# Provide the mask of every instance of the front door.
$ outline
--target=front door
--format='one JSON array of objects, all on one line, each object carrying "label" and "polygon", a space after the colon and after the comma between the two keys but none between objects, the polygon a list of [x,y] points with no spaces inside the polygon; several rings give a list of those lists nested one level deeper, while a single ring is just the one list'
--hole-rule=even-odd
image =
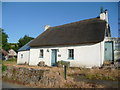
[{"label": "front door", "polygon": [[105,42],[105,60],[113,61],[114,57],[113,44],[113,42],[111,41],[107,41],[109,42]]},{"label": "front door", "polygon": [[52,49],[52,53],[51,60],[51,64],[52,66],[56,66],[57,60],[57,49]]}]

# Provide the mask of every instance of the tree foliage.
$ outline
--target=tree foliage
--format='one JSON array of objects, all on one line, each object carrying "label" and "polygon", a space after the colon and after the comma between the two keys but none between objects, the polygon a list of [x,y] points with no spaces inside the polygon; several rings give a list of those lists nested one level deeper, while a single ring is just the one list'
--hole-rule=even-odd
[{"label": "tree foliage", "polygon": [[2,47],[2,29],[0,27],[0,51]]},{"label": "tree foliage", "polygon": [[24,37],[19,39],[18,42],[18,47],[20,48],[33,39],[35,38],[31,37],[27,36],[29,35],[25,35]]},{"label": "tree foliage", "polygon": [[8,51],[10,49],[14,49],[16,51],[27,43],[31,40],[35,38],[32,37],[27,36],[29,35],[24,35],[24,37],[20,38],[18,41],[18,43],[8,43],[8,36],[1,27],[0,30],[0,48],[1,46],[4,50]]},{"label": "tree foliage", "polygon": [[10,47],[10,49],[12,49],[16,51],[17,53],[18,48],[19,48],[17,43],[9,43]]},{"label": "tree foliage", "polygon": [[[4,32],[4,30],[0,28],[0,32],[2,32],[2,35],[0,36],[0,38],[2,38],[2,48],[7,51],[10,49],[9,43],[8,43],[8,35]],[[1,37],[2,36],[2,37]]]}]

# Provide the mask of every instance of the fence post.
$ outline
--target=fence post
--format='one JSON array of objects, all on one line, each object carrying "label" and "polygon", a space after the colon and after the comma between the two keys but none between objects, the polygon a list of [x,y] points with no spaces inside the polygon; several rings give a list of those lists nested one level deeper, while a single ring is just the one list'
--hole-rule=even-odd
[{"label": "fence post", "polygon": [[67,71],[66,65],[64,65],[64,78],[66,81],[66,69]]}]

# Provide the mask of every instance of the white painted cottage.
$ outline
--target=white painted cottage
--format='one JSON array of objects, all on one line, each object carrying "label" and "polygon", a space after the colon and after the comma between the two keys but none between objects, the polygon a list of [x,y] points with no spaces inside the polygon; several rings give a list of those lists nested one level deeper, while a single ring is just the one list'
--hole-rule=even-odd
[{"label": "white painted cottage", "polygon": [[29,59],[28,61],[29,65],[37,65],[40,61],[44,61],[46,65],[51,66],[57,65],[56,64],[57,62],[62,60],[65,61],[69,61],[71,67],[87,67],[89,68],[95,66],[99,66],[99,67],[103,64],[104,58],[105,44],[105,40],[104,42],[105,37],[110,37],[110,28],[108,22],[108,12],[106,9],[104,12],[100,14],[100,17],[84,20],[71,23],[58,26],[54,27],[47,26],[45,27],[45,31],[36,38],[31,42],[28,44],[31,48],[30,49],[30,54],[28,55]]},{"label": "white painted cottage", "polygon": [[30,55],[30,46],[27,45],[33,40],[30,41],[18,50],[17,63],[18,64],[28,64],[29,63]]},{"label": "white painted cottage", "polygon": [[12,57],[18,56],[17,55],[17,54],[13,49],[9,49],[11,50],[8,50],[8,54],[9,58]]}]

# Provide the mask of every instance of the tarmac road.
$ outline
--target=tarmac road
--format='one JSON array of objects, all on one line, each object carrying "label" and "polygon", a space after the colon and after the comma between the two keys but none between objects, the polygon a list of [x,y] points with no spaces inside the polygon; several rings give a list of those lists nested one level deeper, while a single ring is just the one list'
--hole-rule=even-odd
[{"label": "tarmac road", "polygon": [[[6,82],[2,82],[2,88],[29,88],[25,86],[24,85],[20,85],[12,83]],[[1,81],[0,83],[1,85]]]}]

